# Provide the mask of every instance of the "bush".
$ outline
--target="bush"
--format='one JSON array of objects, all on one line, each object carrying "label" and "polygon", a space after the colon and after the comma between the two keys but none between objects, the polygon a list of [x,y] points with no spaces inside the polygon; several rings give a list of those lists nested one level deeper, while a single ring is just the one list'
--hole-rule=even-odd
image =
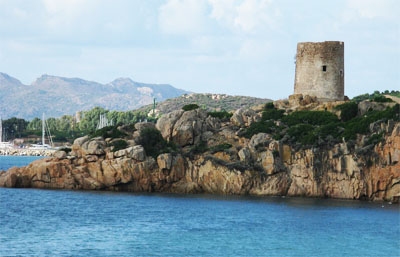
[{"label": "bush", "polygon": [[160,154],[163,153],[170,152],[175,149],[175,147],[172,143],[168,143],[162,136],[160,131],[154,128],[146,128],[140,131],[139,144],[142,145],[145,150],[146,154],[155,158]]},{"label": "bush", "polygon": [[221,119],[222,120],[229,120],[231,118],[233,114],[228,112],[224,110],[225,111],[221,111],[217,112],[217,111],[212,112],[208,112],[208,115],[212,117]]},{"label": "bush", "polygon": [[213,147],[210,148],[210,152],[213,153],[224,151],[231,148],[232,146],[231,144],[227,143],[222,143],[224,144],[217,145]]},{"label": "bush", "polygon": [[396,105],[383,111],[372,111],[362,117],[358,117],[351,120],[345,123],[344,126],[345,129],[344,134],[345,139],[355,139],[357,134],[365,134],[369,132],[369,125],[374,122],[379,121],[383,122],[391,119],[398,120],[399,116],[400,107],[398,103]]},{"label": "bush", "polygon": [[270,109],[268,109],[262,112],[262,120],[266,121],[267,120],[277,120],[281,119],[284,115],[284,110]]},{"label": "bush", "polygon": [[329,137],[330,136],[334,138],[334,139],[338,139],[343,132],[344,129],[340,127],[340,124],[338,123],[329,123],[331,124],[323,125],[315,129],[315,134],[322,138],[323,139],[325,139]]},{"label": "bush", "polygon": [[275,107],[273,103],[274,102],[269,102],[265,104],[264,109],[265,110],[275,109]]},{"label": "bush", "polygon": [[383,141],[384,139],[384,135],[381,133],[377,133],[379,134],[374,134],[367,140],[366,145],[376,145],[378,143]]},{"label": "bush", "polygon": [[340,115],[340,119],[345,122],[350,120],[356,117],[358,113],[358,104],[355,102],[351,101],[337,106],[334,108],[341,111]]},{"label": "bush", "polygon": [[332,123],[336,123],[339,121],[336,115],[330,112],[324,111],[296,111],[286,116],[282,119],[287,125],[292,126],[298,124],[299,124],[322,125]]},{"label": "bush", "polygon": [[68,153],[72,151],[72,149],[68,147],[63,147],[58,150],[63,151],[68,154]]},{"label": "bush", "polygon": [[309,124],[299,124],[288,128],[287,133],[293,141],[301,143],[307,145],[314,144],[318,138],[314,135],[314,126],[313,126]]},{"label": "bush", "polygon": [[393,102],[393,100],[382,95],[378,95],[374,97],[373,96],[372,101],[377,102],[383,102],[381,103],[388,102]]},{"label": "bush", "polygon": [[200,107],[196,104],[189,104],[184,106],[181,108],[185,111],[188,111],[197,109]]},{"label": "bush", "polygon": [[203,141],[200,142],[200,143],[193,146],[190,151],[190,154],[201,154],[207,151],[208,150],[207,143]]},{"label": "bush", "polygon": [[116,141],[112,141],[109,146],[110,146],[114,147],[112,149],[113,152],[118,151],[124,149],[128,147],[128,143],[124,140],[114,140]]},{"label": "bush", "polygon": [[89,135],[90,138],[99,137],[101,137],[105,139],[108,138],[119,138],[127,136],[127,134],[123,132],[122,132],[115,126],[108,126],[101,129],[99,129],[90,134]]},{"label": "bush", "polygon": [[241,133],[241,136],[243,136],[247,138],[251,138],[254,135],[260,133],[272,133],[275,131],[276,127],[275,123],[272,121],[262,121],[258,122],[255,122],[250,125],[245,131]]}]

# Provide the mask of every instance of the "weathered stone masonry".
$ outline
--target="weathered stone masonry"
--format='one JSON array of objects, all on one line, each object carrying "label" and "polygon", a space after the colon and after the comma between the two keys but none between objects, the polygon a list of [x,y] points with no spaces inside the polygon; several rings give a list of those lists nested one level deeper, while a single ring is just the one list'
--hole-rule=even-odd
[{"label": "weathered stone masonry", "polygon": [[296,62],[296,69],[294,90],[294,94],[298,94],[316,96],[319,100],[332,101],[344,99],[344,43],[339,41],[326,41],[324,42],[308,42],[298,43],[297,47]]}]

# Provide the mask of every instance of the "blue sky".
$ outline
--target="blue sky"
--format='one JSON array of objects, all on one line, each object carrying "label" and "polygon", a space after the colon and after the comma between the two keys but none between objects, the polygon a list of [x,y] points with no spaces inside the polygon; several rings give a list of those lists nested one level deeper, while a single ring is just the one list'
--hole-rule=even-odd
[{"label": "blue sky", "polygon": [[297,42],[345,41],[345,94],[351,97],[364,93],[371,93],[376,90],[400,90],[400,0],[337,0],[333,1],[305,0],[128,0],[0,0],[0,71],[19,79],[25,84],[30,84],[43,74],[80,78],[105,83],[120,77],[129,77],[135,81],[149,83],[167,83],[179,88],[198,93],[220,93],[234,95],[243,95],[274,99],[282,99],[293,93],[294,71],[294,59]]}]

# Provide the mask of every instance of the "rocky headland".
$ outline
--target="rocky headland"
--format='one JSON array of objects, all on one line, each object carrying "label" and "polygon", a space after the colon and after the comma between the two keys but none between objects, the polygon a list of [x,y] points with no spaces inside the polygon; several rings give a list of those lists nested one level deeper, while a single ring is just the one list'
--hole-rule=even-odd
[{"label": "rocky headland", "polygon": [[[217,117],[200,108],[189,110],[177,110],[164,115],[158,119],[157,123],[137,123],[133,126],[121,126],[116,129],[120,134],[108,131],[100,135],[77,138],[69,151],[57,151],[50,157],[35,161],[25,167],[15,167],[0,173],[0,187],[20,187],[149,192],[231,194],[244,195],[293,196],[372,200],[398,202],[400,197],[400,123],[398,119],[382,119],[369,124],[366,133],[357,134],[354,139],[348,140],[344,137],[318,136],[316,144],[302,144],[293,140],[295,134],[284,124],[289,122],[279,118],[265,119],[266,110],[263,106],[247,109],[239,109],[229,118]],[[319,103],[317,99],[295,95],[284,101],[275,101],[273,110],[287,117],[298,110],[320,110],[340,116],[340,112],[334,108],[344,102]],[[274,127],[272,131],[248,133],[249,129],[263,122],[264,126]],[[365,103],[357,105],[359,116],[365,114],[371,106]],[[386,104],[383,108],[392,108],[395,104]]]}]

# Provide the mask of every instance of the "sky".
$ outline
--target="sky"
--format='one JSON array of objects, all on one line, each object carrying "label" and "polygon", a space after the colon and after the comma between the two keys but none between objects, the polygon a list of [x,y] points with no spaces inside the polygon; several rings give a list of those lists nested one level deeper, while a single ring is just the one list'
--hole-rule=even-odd
[{"label": "sky", "polygon": [[345,45],[345,95],[352,97],[365,93],[388,90],[400,90],[400,1],[394,0],[220,0],[0,0],[0,71],[18,79],[23,83],[29,85],[43,74],[67,77],[76,77],[105,84],[121,77],[128,77],[137,82],[165,84],[197,93],[212,93],[251,96],[276,100],[286,98],[294,92],[295,60],[297,42],[343,41]]}]

